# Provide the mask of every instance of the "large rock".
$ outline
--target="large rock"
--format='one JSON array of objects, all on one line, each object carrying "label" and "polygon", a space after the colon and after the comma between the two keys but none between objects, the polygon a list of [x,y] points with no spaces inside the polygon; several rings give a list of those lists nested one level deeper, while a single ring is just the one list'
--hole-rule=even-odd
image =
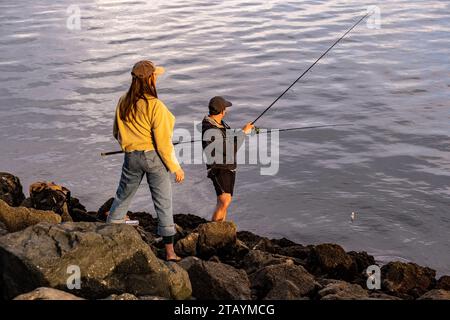
[{"label": "large rock", "polygon": [[422,267],[414,263],[406,263],[395,261],[397,262],[391,262],[383,266],[381,270],[382,289],[389,293],[400,297],[404,297],[404,295],[408,295],[417,298],[434,287],[436,282],[435,277],[436,271],[426,267]]},{"label": "large rock", "polygon": [[236,234],[236,226],[233,222],[225,221],[223,222],[212,222],[199,225],[197,229],[199,236],[198,235],[197,249],[198,255],[205,258],[208,258],[214,255],[221,255],[226,254],[232,251],[236,244],[237,237]]},{"label": "large rock", "polygon": [[67,292],[51,288],[44,287],[40,287],[32,291],[18,296],[13,299],[16,300],[84,300],[84,299],[76,296]]},{"label": "large rock", "polygon": [[325,243],[327,244],[320,244],[313,247],[309,256],[308,263],[308,268],[312,273],[326,276],[328,278],[337,279],[341,279],[349,281],[353,279],[356,274],[356,269],[351,256],[346,253],[343,248],[336,244]]},{"label": "large rock", "polygon": [[18,206],[24,201],[25,197],[23,193],[22,186],[19,178],[11,174],[4,172],[0,172],[0,199],[7,203],[11,206]]},{"label": "large rock", "polygon": [[251,249],[255,249],[254,247],[263,239],[267,239],[248,231],[241,231],[237,232],[237,238],[243,242]]},{"label": "large rock", "polygon": [[197,253],[197,242],[199,237],[198,233],[190,233],[189,235],[182,239],[176,242],[176,243],[174,247],[176,254],[183,257],[188,256],[195,256]]},{"label": "large rock", "polygon": [[426,293],[417,299],[420,300],[450,300],[450,291],[441,289],[435,289]]},{"label": "large rock", "polygon": [[258,250],[250,250],[243,258],[241,263],[241,267],[249,274],[253,273],[260,269],[270,265],[273,265],[287,263],[293,263],[292,258],[275,254],[270,253]]},{"label": "large rock", "polygon": [[362,300],[369,299],[369,293],[359,285],[355,284],[351,284],[343,281],[337,280],[330,280],[326,286],[318,292],[318,294],[322,300]]},{"label": "large rock", "polygon": [[293,300],[300,299],[306,296],[311,296],[318,287],[318,283],[314,279],[314,277],[310,274],[301,266],[294,265],[293,263],[284,263],[282,264],[270,265],[261,269],[250,275],[252,286],[257,299],[274,300]]},{"label": "large rock", "polygon": [[352,259],[356,269],[357,274],[358,273],[364,273],[367,268],[372,265],[376,265],[376,263],[375,258],[364,251],[360,252],[351,251],[347,253]]},{"label": "large rock", "polygon": [[242,270],[237,269],[229,265],[221,263],[209,261],[203,261],[194,257],[190,257],[185,259],[180,263],[188,272],[192,284],[193,294],[194,297],[201,300],[224,300],[247,300],[251,299],[250,284],[246,273]]},{"label": "large rock", "polygon": [[62,186],[58,185],[53,182],[34,182],[30,187],[30,197],[31,203],[33,208],[41,210],[52,211],[61,215],[63,222],[69,222],[73,221],[70,215],[69,210],[69,203],[71,195],[70,191],[66,188]]},{"label": "large rock", "polygon": [[436,289],[440,289],[449,290],[450,292],[450,276],[446,275],[444,276],[442,276],[438,281],[436,287]]},{"label": "large rock", "polygon": [[53,224],[61,223],[61,216],[51,211],[45,211],[33,209],[22,207],[12,207],[8,205],[4,200],[0,200],[0,220],[6,227],[9,232],[14,232],[22,230],[28,227],[36,224],[42,222],[55,223]]},{"label": "large rock", "polygon": [[174,222],[188,232],[192,232],[201,224],[207,223],[209,222],[205,219],[191,214],[175,214],[174,217]]},{"label": "large rock", "polygon": [[149,246],[144,243],[138,233],[132,226],[124,225],[109,225],[101,223],[89,223],[83,222],[77,223],[69,222],[61,225],[53,225],[46,223],[36,225],[19,232],[8,234],[0,238],[0,286],[3,298],[10,299],[22,293],[28,292],[38,287],[51,287],[61,290],[68,291],[67,283],[73,275],[68,273],[69,267],[78,266],[81,274],[81,289],[74,289],[69,292],[82,297],[92,299],[103,298],[111,294],[118,294],[126,292],[136,295],[153,295],[176,299],[186,299],[191,295],[191,286],[186,273],[181,267],[175,266],[167,267],[165,263],[155,257]]}]

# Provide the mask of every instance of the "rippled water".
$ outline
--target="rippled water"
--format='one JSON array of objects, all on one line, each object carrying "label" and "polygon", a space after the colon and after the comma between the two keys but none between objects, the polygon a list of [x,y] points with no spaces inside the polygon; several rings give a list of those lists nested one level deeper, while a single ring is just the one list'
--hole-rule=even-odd
[{"label": "rippled water", "polygon": [[[95,210],[108,198],[114,195],[120,175],[122,156],[99,157],[99,152],[117,150],[117,145],[111,135],[113,114],[117,99],[129,86],[131,64],[143,58],[148,58],[166,67],[167,73],[159,83],[159,95],[177,117],[177,127],[192,129],[192,122],[203,118],[209,98],[215,95],[225,95],[235,106],[229,116],[229,122],[237,127],[253,119],[366,10],[373,1],[169,1],[78,1],[81,11],[81,30],[69,30],[66,25],[70,1],[5,1],[0,2],[0,171],[12,172],[20,177],[25,188],[37,180],[52,180],[66,186],[91,210]],[[417,1],[380,1],[381,29],[371,29],[362,23],[259,121],[261,127],[288,127],[315,124],[352,122],[355,126],[280,133],[280,172],[275,176],[260,176],[258,166],[241,166],[230,216],[242,228],[273,237],[285,236],[301,243],[338,242],[348,250],[367,250],[383,261],[395,259],[410,260],[433,267],[441,273],[450,273],[450,111],[450,5],[448,1]],[[209,218],[215,201],[213,189],[202,165],[186,165],[187,182],[174,187],[175,212],[189,212]],[[143,183],[130,209],[154,212],[147,189]],[[355,222],[350,221],[351,212],[357,213]]]}]

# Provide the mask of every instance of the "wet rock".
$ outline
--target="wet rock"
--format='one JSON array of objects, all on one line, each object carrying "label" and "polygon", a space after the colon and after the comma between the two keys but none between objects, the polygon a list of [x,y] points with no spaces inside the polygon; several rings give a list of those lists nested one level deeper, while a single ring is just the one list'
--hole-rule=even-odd
[{"label": "wet rock", "polygon": [[9,205],[14,207],[20,205],[24,201],[25,197],[23,193],[22,186],[19,178],[11,174],[4,172],[0,172],[0,200],[4,201]]},{"label": "wet rock", "polygon": [[250,249],[255,250],[265,251],[271,253],[279,253],[281,249],[282,248],[277,245],[275,245],[272,241],[267,238],[263,237]]},{"label": "wet rock", "polygon": [[70,216],[68,204],[70,200],[70,191],[66,188],[62,186],[56,184],[52,182],[34,182],[30,187],[30,198],[33,208],[41,210],[52,211],[60,215],[63,222],[69,222],[73,221],[71,216]]},{"label": "wet rock", "polygon": [[190,269],[193,264],[198,263],[202,260],[198,258],[193,256],[189,256],[181,260],[178,264],[181,267],[185,270],[187,271]]},{"label": "wet rock", "polygon": [[308,270],[315,274],[325,275],[327,278],[338,279],[349,281],[353,279],[356,273],[351,256],[347,254],[340,245],[327,243],[314,246],[311,250],[308,260]]},{"label": "wet rock", "polygon": [[295,300],[307,296],[311,296],[317,288],[318,284],[312,275],[307,272],[303,267],[295,265],[292,263],[285,263],[281,264],[271,265],[265,267],[250,275],[250,278],[253,290],[257,299],[274,300]]},{"label": "wet rock", "polygon": [[13,299],[16,300],[85,300],[70,293],[52,288],[41,287],[32,291],[18,296]]},{"label": "wet rock", "polygon": [[450,276],[446,275],[444,276],[442,276],[438,281],[436,287],[436,289],[439,289],[450,290]]},{"label": "wet rock", "polygon": [[142,241],[140,236],[134,227],[126,225],[109,225],[102,223],[91,223],[83,222],[77,223],[70,222],[60,225],[53,225],[46,223],[35,225],[19,232],[8,234],[0,238],[0,287],[2,291],[3,298],[10,299],[22,293],[28,292],[37,287],[45,286],[67,291],[68,267],[73,266],[79,266],[81,274],[81,289],[70,290],[75,295],[91,299],[103,298],[111,294],[118,294],[126,292],[136,295],[155,295],[175,299],[185,299],[190,297],[190,284],[185,271],[180,268],[168,268],[161,260],[157,259],[147,244]]},{"label": "wet rock", "polygon": [[364,300],[369,298],[369,293],[358,284],[352,284],[344,281],[336,280],[330,280],[326,286],[318,292],[318,296],[319,296],[321,300]]},{"label": "wet rock", "polygon": [[417,298],[434,287],[436,281],[435,279],[436,271],[426,267],[422,267],[414,263],[390,262],[382,267],[381,269],[382,289],[391,294],[401,297],[404,295],[408,295]]},{"label": "wet rock", "polygon": [[139,298],[132,294],[126,293],[124,293],[119,295],[113,294],[101,300],[139,300]]},{"label": "wet rock", "polygon": [[211,222],[199,225],[197,229],[198,233],[197,250],[198,255],[206,259],[214,255],[225,255],[230,253],[236,245],[236,226],[233,222],[226,221],[222,222]]},{"label": "wet rock", "polygon": [[376,265],[375,258],[364,251],[360,252],[351,251],[347,253],[351,258],[353,262],[353,266],[349,269],[354,271],[354,276],[351,282],[361,285],[362,287],[366,287],[367,280],[368,276],[366,272],[367,268],[372,265]]},{"label": "wet rock", "polygon": [[351,251],[347,253],[351,258],[352,259],[356,269],[357,274],[358,273],[363,273],[368,267],[372,265],[376,265],[376,263],[375,258],[364,251],[360,252]]},{"label": "wet rock", "polygon": [[258,250],[251,250],[244,256],[242,260],[241,267],[249,274],[256,272],[258,270],[267,266],[279,264],[288,263],[288,262],[293,263],[292,258],[284,256],[273,254],[266,252]]},{"label": "wet rock", "polygon": [[146,231],[151,233],[154,237],[159,237],[158,232],[158,219],[154,217],[149,213],[145,212],[130,212],[130,211],[126,214],[133,220],[137,220],[139,221],[139,225]]},{"label": "wet rock", "polygon": [[74,222],[97,222],[102,221],[97,218],[97,213],[95,212],[87,212],[77,208],[76,208],[69,210],[70,215],[72,218]]},{"label": "wet rock", "polygon": [[272,239],[270,240],[273,244],[278,246],[282,248],[295,246],[300,245],[288,239],[283,237],[284,238],[276,239]]},{"label": "wet rock", "polygon": [[313,246],[308,246],[308,247],[300,245],[291,245],[293,246],[288,246],[280,248],[281,249],[277,252],[281,255],[287,256],[299,259],[303,261],[307,262],[311,253],[311,250]]},{"label": "wet rock", "polygon": [[436,289],[429,291],[417,299],[420,300],[450,300],[450,291],[441,289]]},{"label": "wet rock", "polygon": [[200,224],[204,224],[209,222],[205,219],[191,214],[175,214],[174,217],[174,222],[188,232],[193,232]]},{"label": "wet rock", "polygon": [[192,287],[189,276],[186,270],[174,262],[163,262],[169,271],[168,276],[168,283],[170,290],[172,298],[181,299],[187,299],[191,297],[192,293]]},{"label": "wet rock", "polygon": [[183,260],[185,260],[182,266],[187,269],[192,284],[193,296],[200,300],[207,300],[214,299],[221,300],[225,299],[232,300],[247,300],[251,298],[250,285],[246,272],[238,269],[226,264],[208,261],[203,261],[193,257],[191,257]]},{"label": "wet rock", "polygon": [[255,245],[256,245],[264,238],[248,231],[240,231],[238,232],[237,233],[237,238],[243,242],[248,248],[253,249],[254,249]]},{"label": "wet rock", "polygon": [[26,208],[24,207],[12,207],[2,200],[0,200],[0,220],[6,227],[9,232],[14,232],[22,230],[29,226],[34,225],[40,222],[45,222],[57,224],[57,223],[61,223],[61,216],[53,212]]}]

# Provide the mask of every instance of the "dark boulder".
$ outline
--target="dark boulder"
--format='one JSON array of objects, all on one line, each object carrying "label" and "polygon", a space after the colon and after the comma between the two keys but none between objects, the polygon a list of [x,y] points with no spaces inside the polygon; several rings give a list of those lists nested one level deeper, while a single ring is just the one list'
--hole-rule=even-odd
[{"label": "dark boulder", "polygon": [[351,256],[346,253],[342,247],[336,244],[327,243],[325,244],[320,244],[312,247],[307,263],[307,269],[314,274],[319,275],[323,275],[329,278],[350,281],[355,278],[356,272]]},{"label": "dark boulder", "polygon": [[227,255],[232,252],[236,244],[237,237],[236,236],[236,226],[233,222],[226,221],[222,222],[211,222],[199,225],[197,229],[198,233],[197,250],[198,256],[207,259],[214,255]]},{"label": "dark boulder", "polygon": [[284,238],[276,239],[272,239],[270,240],[273,244],[278,246],[282,248],[295,246],[300,245],[288,239],[283,237]]},{"label": "dark boulder", "polygon": [[197,242],[199,237],[198,233],[191,233],[184,238],[176,242],[176,243],[174,247],[176,254],[183,257],[188,256],[195,256],[197,253]]},{"label": "dark boulder", "polygon": [[294,300],[312,296],[317,289],[318,285],[313,276],[306,271],[303,267],[296,265],[290,262],[280,264],[270,265],[260,269],[254,273],[250,275],[250,277],[252,288],[257,299],[274,300]]},{"label": "dark boulder", "polygon": [[210,261],[203,261],[194,257],[190,257],[183,260],[180,265],[187,270],[192,284],[193,296],[200,300],[224,300],[247,300],[251,299],[250,284],[246,273],[242,270],[237,269],[227,264]]},{"label": "dark boulder", "polygon": [[391,294],[401,297],[410,296],[416,299],[434,287],[436,283],[435,277],[437,272],[427,267],[422,267],[414,263],[405,263],[395,261],[397,262],[391,262],[383,266],[381,269],[382,289]]},{"label": "dark boulder", "polygon": [[450,276],[446,275],[444,276],[442,276],[438,281],[436,287],[436,289],[440,289],[449,290],[450,292]]},{"label": "dark boulder", "polygon": [[270,253],[258,250],[250,250],[243,258],[240,267],[246,271],[249,274],[256,272],[258,270],[267,266],[286,263],[290,262],[293,263],[292,258],[275,254]]},{"label": "dark boulder", "polygon": [[92,299],[102,298],[112,294],[118,294],[126,292],[138,295],[154,295],[177,299],[184,299],[189,298],[191,291],[191,286],[186,272],[176,264],[168,265],[156,258],[148,245],[143,242],[139,234],[132,226],[124,225],[108,225],[103,223],[70,222],[60,225],[53,225],[46,223],[41,223],[19,232],[8,234],[0,238],[0,286],[3,298],[10,299],[20,294],[28,292],[38,287],[50,287],[68,292],[67,282],[70,275],[68,268],[72,266],[78,266],[81,274],[81,289],[75,289],[68,291],[77,296]]},{"label": "dark boulder", "polygon": [[73,220],[70,214],[68,205],[70,200],[71,195],[69,190],[63,186],[58,185],[53,182],[34,182],[30,187],[30,198],[32,207],[39,210],[52,211],[60,215],[63,222],[69,222]]},{"label": "dark boulder", "polygon": [[195,215],[189,214],[175,214],[174,217],[174,222],[187,232],[192,232],[201,224],[207,223],[209,222],[205,219]]},{"label": "dark boulder", "polygon": [[19,178],[11,174],[4,172],[0,172],[0,199],[4,201],[9,205],[15,207],[13,206],[18,206],[24,201],[25,197],[23,193],[22,186]]},{"label": "dark boulder", "polygon": [[260,241],[264,238],[260,236],[248,231],[240,231],[238,232],[237,233],[237,238],[243,242],[248,248],[253,249],[254,249],[254,246],[260,242]]}]

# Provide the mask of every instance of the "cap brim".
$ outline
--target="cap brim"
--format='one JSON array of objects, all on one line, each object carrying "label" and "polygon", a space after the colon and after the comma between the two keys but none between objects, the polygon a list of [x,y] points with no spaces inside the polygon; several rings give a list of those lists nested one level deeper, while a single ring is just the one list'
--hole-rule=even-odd
[{"label": "cap brim", "polygon": [[163,67],[159,66],[158,66],[156,67],[155,68],[154,73],[157,75],[161,75],[165,73],[165,69]]}]

